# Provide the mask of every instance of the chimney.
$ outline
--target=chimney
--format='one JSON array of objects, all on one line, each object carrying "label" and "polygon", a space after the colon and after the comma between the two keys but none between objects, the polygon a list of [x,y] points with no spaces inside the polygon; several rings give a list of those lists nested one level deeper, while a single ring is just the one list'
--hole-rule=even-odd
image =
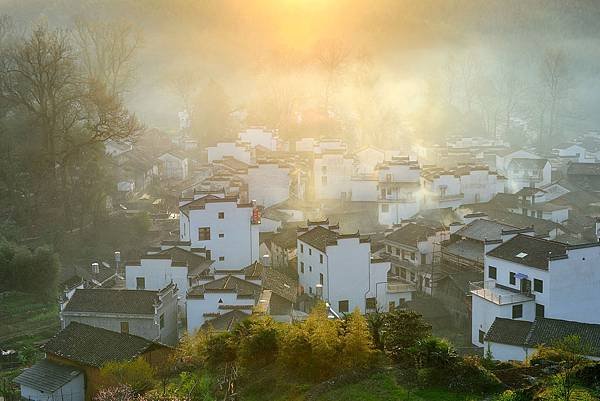
[{"label": "chimney", "polygon": [[92,268],[92,273],[97,274],[99,273],[99,263],[95,262],[94,263],[93,262],[91,266]]}]

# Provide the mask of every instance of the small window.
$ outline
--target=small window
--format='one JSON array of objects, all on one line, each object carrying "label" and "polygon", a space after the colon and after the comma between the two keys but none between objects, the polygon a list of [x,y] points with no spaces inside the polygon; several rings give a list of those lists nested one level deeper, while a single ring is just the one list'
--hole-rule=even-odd
[{"label": "small window", "polygon": [[312,255],[312,248],[309,248],[309,255]]},{"label": "small window", "polygon": [[523,317],[523,305],[521,304],[517,304],[519,305],[513,305],[512,310],[512,318],[514,319],[518,319]]},{"label": "small window", "polygon": [[320,273],[319,277],[319,281],[322,286],[324,283],[324,277],[323,273]]},{"label": "small window", "polygon": [[386,245],[386,250],[388,253],[392,253],[392,247],[390,245]]},{"label": "small window", "polygon": [[429,288],[431,283],[430,282],[430,278],[425,278],[425,280],[424,284],[426,288]]},{"label": "small window", "polygon": [[536,308],[535,310],[536,314],[536,318],[543,318],[545,314],[545,306],[541,304],[537,304],[536,302]]},{"label": "small window", "polygon": [[220,256],[219,259],[219,261],[225,261],[225,257],[224,256]]},{"label": "small window", "polygon": [[413,252],[410,253],[410,258],[411,260],[415,260],[415,253]]},{"label": "small window", "polygon": [[304,273],[304,262],[300,262],[300,272],[303,273]]},{"label": "small window", "polygon": [[218,237],[220,238],[224,238],[224,233],[219,233]]},{"label": "small window", "polygon": [[303,244],[300,244],[300,252],[303,253],[304,252],[304,248]]},{"label": "small window", "polygon": [[323,176],[321,177],[322,185],[327,185],[327,176]]},{"label": "small window", "polygon": [[313,292],[312,287],[309,286],[309,294],[312,294]]},{"label": "small window", "polygon": [[319,256],[320,264],[323,264],[323,259],[324,261],[323,254],[320,254]]},{"label": "small window", "polygon": [[145,278],[143,277],[137,277],[136,280],[136,289],[139,290],[144,290],[145,288]]},{"label": "small window", "polygon": [[479,330],[479,343],[484,343],[485,334],[487,333],[483,332],[485,331]]},{"label": "small window", "polygon": [[125,334],[129,334],[129,323],[127,322],[120,322],[120,329],[121,333]]},{"label": "small window", "polygon": [[224,219],[224,214],[225,216],[224,212],[218,212],[218,219]]},{"label": "small window", "polygon": [[365,305],[367,310],[375,310],[377,305],[376,298],[372,297],[373,298],[366,298],[366,303]]},{"label": "small window", "polygon": [[339,312],[348,313],[349,311],[349,301],[347,300],[341,300],[343,301],[339,301],[338,310]]},{"label": "small window", "polygon": [[312,272],[312,267],[313,266],[309,265],[309,272]]},{"label": "small window", "polygon": [[515,285],[516,283],[515,273],[514,272],[510,272],[509,275],[509,281],[511,285]]},{"label": "small window", "polygon": [[492,266],[489,266],[488,275],[489,278],[492,279],[497,279],[497,268]]},{"label": "small window", "polygon": [[534,279],[534,291],[539,293],[543,293],[543,281],[538,279]]},{"label": "small window", "polygon": [[198,230],[198,238],[200,241],[209,240],[210,240],[210,227],[200,227]]},{"label": "small window", "polygon": [[399,256],[400,254],[401,256],[401,252],[399,248],[395,248],[395,255]]},{"label": "small window", "polygon": [[164,314],[161,314],[159,320],[159,325],[160,329],[163,329],[165,324],[164,319]]}]

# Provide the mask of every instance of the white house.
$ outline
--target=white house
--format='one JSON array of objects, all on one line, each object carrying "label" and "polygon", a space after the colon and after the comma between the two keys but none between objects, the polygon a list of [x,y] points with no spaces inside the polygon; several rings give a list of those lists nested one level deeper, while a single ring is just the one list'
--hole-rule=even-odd
[{"label": "white house", "polygon": [[386,160],[386,155],[385,151],[371,146],[367,146],[359,149],[354,152],[355,157],[357,162],[355,170],[355,174],[362,175],[369,175],[374,173],[376,166],[382,163]]},{"label": "white house", "polygon": [[238,141],[234,142],[221,142],[213,146],[207,147],[208,160],[209,164],[216,160],[222,159],[226,156],[230,156],[247,164],[251,164],[254,158],[254,152],[251,146],[247,143]]},{"label": "white house", "polygon": [[172,283],[158,291],[142,290],[106,289],[77,289],[66,305],[61,305],[60,320],[63,329],[73,322],[80,323],[117,332],[135,335],[153,341],[172,346],[178,343],[177,314],[177,300],[178,288]]},{"label": "white house", "polygon": [[544,345],[549,345],[573,335],[577,337],[586,353],[585,357],[596,361],[600,360],[600,325],[563,320],[537,317],[533,322],[516,320],[504,318],[496,318],[486,335],[484,339],[484,349],[491,354],[493,359],[503,361],[509,361],[513,360],[524,361],[534,353],[537,347]]},{"label": "white house", "polygon": [[362,237],[358,234],[341,234],[337,232],[338,226],[330,226],[327,220],[318,222],[308,221],[307,227],[299,228],[297,242],[297,257],[300,292],[325,300],[336,313],[350,313],[357,307],[362,313],[379,309],[387,311],[405,301],[411,300],[414,287],[404,283],[387,281],[391,262],[372,258],[369,238]]},{"label": "white house", "polygon": [[181,180],[186,180],[189,175],[189,165],[187,156],[177,151],[169,151],[158,157],[160,162],[159,167],[159,175],[163,178]]},{"label": "white house", "polygon": [[506,192],[514,193],[527,186],[535,187],[539,187],[547,185],[551,183],[551,175],[552,171],[550,162],[546,159],[534,158],[513,158],[508,165],[506,170],[507,184]]},{"label": "white house", "polygon": [[315,156],[313,166],[313,185],[314,197],[319,200],[330,199],[342,200],[351,199],[351,179],[354,169],[354,158],[347,155],[344,150],[336,150],[328,149]]},{"label": "white house", "polygon": [[258,161],[256,165],[249,166],[244,174],[239,176],[247,185],[249,199],[257,202],[257,204],[267,207],[280,203],[288,199],[290,195],[291,175],[291,166],[273,161]]},{"label": "white house", "polygon": [[73,366],[63,365],[44,359],[31,367],[26,369],[18,376],[14,380],[20,387],[21,395],[22,399],[33,401],[84,401],[85,397],[85,377],[82,371]]},{"label": "white house", "polygon": [[250,144],[251,147],[256,148],[257,146],[261,146],[271,151],[275,151],[279,149],[280,141],[279,137],[275,131],[268,130],[264,127],[251,127],[243,131],[238,134],[239,141]]},{"label": "white house", "polygon": [[378,178],[378,219],[380,224],[389,226],[400,223],[404,219],[411,217],[419,211],[420,207],[420,199],[421,187],[420,178],[421,170],[417,161],[412,161],[407,157],[395,157],[390,161],[384,162],[376,167]]},{"label": "white house", "polygon": [[532,321],[537,317],[542,317],[596,324],[600,323],[600,315],[596,312],[600,304],[600,296],[598,290],[600,283],[600,271],[597,267],[597,261],[600,256],[600,243],[596,242],[582,245],[571,245],[520,234],[508,239],[487,242],[483,282],[471,284],[472,304],[472,343],[483,347],[485,335],[497,317],[517,320]]},{"label": "white house", "polygon": [[[282,273],[274,269],[266,267],[257,262],[240,269],[217,269],[201,278],[199,284],[190,290],[187,295],[187,329],[189,333],[193,333],[215,319],[221,318],[225,315],[230,316],[233,311],[237,311],[235,316],[238,320],[240,313],[251,315],[262,299],[269,304],[266,311],[276,320],[290,322],[292,314],[293,306],[296,299],[297,289],[296,283]],[[268,299],[264,299],[264,291],[269,291]]]},{"label": "white house", "polygon": [[152,290],[160,290],[173,282],[179,290],[180,294],[186,294],[188,289],[195,283],[199,275],[209,269],[212,262],[205,257],[206,249],[191,249],[190,242],[184,243],[174,243],[164,242],[159,249],[149,251],[146,255],[140,257],[139,261],[126,261],[125,266],[125,283],[127,289]]},{"label": "white house", "polygon": [[211,194],[196,194],[191,198],[180,199],[180,241],[190,241],[190,246],[194,248],[206,248],[206,258],[213,260],[215,268],[240,268],[260,260],[259,245],[260,215],[256,206],[251,203],[239,203],[237,198],[225,197],[221,192]]},{"label": "white house", "polygon": [[573,143],[565,143],[557,145],[552,151],[560,158],[568,159],[568,160],[582,163],[587,161],[594,162],[594,157],[587,158],[587,153],[585,148],[581,144]]}]

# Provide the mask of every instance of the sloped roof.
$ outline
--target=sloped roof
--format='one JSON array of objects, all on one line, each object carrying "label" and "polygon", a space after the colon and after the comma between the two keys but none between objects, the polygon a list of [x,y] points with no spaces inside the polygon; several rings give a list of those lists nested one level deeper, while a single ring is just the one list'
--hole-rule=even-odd
[{"label": "sloped roof", "polygon": [[523,321],[501,318],[496,318],[485,337],[486,341],[519,346],[536,347],[542,345],[550,345],[569,336],[578,336],[582,346],[589,347],[589,351],[585,354],[592,356],[600,356],[600,324],[593,324],[547,318],[537,318],[532,322]]},{"label": "sloped roof", "polygon": [[245,313],[238,309],[233,309],[229,311],[216,317],[206,321],[202,326],[203,329],[211,328],[217,331],[229,331],[233,329],[237,323],[249,318],[251,316],[249,313]]},{"label": "sloped roof", "polygon": [[328,241],[338,239],[338,233],[320,226],[316,226],[298,237],[298,241],[299,240],[323,252],[325,252]]},{"label": "sloped roof", "polygon": [[548,161],[547,159],[542,159],[520,158],[513,158],[508,165],[509,169],[519,168],[517,169],[540,169],[544,168]]},{"label": "sloped roof", "polygon": [[65,307],[64,312],[86,312],[109,313],[131,314],[146,315],[154,315],[155,311],[154,305],[158,302],[158,291],[147,290],[101,289],[77,289]]},{"label": "sloped roof", "polygon": [[385,240],[392,241],[401,244],[416,247],[418,242],[426,240],[428,236],[432,236],[436,234],[437,231],[433,228],[414,223],[410,223],[406,225],[397,229],[385,237]]},{"label": "sloped roof", "polygon": [[134,335],[120,333],[79,323],[72,322],[47,342],[41,349],[45,352],[56,355],[68,360],[95,367],[102,367],[105,363],[113,361],[128,361],[134,359],[153,348],[165,346]]},{"label": "sloped roof", "polygon": [[567,169],[567,175],[592,175],[596,176],[600,175],[600,163],[570,163]]},{"label": "sloped roof", "polygon": [[221,278],[193,288],[188,292],[188,296],[191,298],[204,296],[205,292],[236,292],[238,296],[257,296],[260,291],[260,286],[256,284],[229,274]]},{"label": "sloped roof", "polygon": [[170,256],[173,262],[183,262],[188,265],[189,270],[187,275],[194,275],[199,274],[206,270],[210,267],[211,261],[202,256],[190,251],[174,246],[161,251],[156,254],[159,255],[166,255]]},{"label": "sloped roof", "polygon": [[287,275],[273,268],[268,268],[264,270],[262,281],[262,287],[271,291],[275,294],[291,302],[295,302],[297,295],[297,282]]},{"label": "sloped roof", "polygon": [[52,393],[65,385],[82,373],[82,372],[71,366],[60,365],[47,360],[43,359],[31,367],[26,369],[14,379],[14,383],[47,393]]},{"label": "sloped roof", "polygon": [[477,219],[466,225],[457,231],[455,235],[479,241],[490,240],[497,240],[501,239],[501,234],[503,230],[514,230],[519,228],[512,225],[486,219]]},{"label": "sloped roof", "polygon": [[[491,251],[487,253],[487,255],[520,264],[544,270],[548,270],[548,265],[549,255],[553,256],[566,255],[567,245],[559,242],[541,239],[525,235],[518,235],[500,245]],[[516,255],[524,255],[522,258]]]},{"label": "sloped roof", "polygon": [[295,249],[297,245],[297,232],[296,227],[291,227],[284,230],[280,232],[275,234],[272,238],[272,242],[273,242],[279,246],[284,249]]}]

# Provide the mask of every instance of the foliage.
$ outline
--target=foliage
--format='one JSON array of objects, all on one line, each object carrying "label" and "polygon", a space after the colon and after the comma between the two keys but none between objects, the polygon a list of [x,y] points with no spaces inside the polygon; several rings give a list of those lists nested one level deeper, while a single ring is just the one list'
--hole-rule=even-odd
[{"label": "foliage", "polygon": [[178,376],[169,386],[167,392],[168,394],[182,399],[200,401],[212,401],[215,399],[212,395],[212,388],[214,384],[212,378],[208,375],[199,373],[182,372]]},{"label": "foliage", "polygon": [[276,360],[278,349],[278,330],[273,320],[269,317],[253,317],[240,322],[235,328],[232,334],[237,340],[237,356],[239,364],[242,368],[253,369],[259,368],[269,364]]},{"label": "foliage", "polygon": [[52,252],[48,247],[39,247],[31,251],[29,248],[12,243],[0,238],[0,288],[16,290],[30,293],[42,296],[44,298],[50,298],[56,296],[56,289],[57,281],[60,265],[57,255]]},{"label": "foliage", "polygon": [[139,394],[152,388],[156,382],[155,375],[155,371],[144,358],[140,357],[132,361],[114,362],[110,362],[106,364],[101,368],[100,372],[103,384],[107,387],[111,387],[121,385],[127,385],[135,394]]},{"label": "foliage", "polygon": [[98,391],[94,397],[94,401],[130,401],[134,399],[134,393],[130,387],[126,385],[117,385],[115,386],[103,388]]},{"label": "foliage", "polygon": [[420,340],[431,336],[431,326],[423,320],[422,316],[415,312],[405,310],[397,309],[386,314],[381,335],[383,342],[385,351],[394,362],[410,362],[409,349],[415,345]]},{"label": "foliage", "polygon": [[456,363],[458,356],[452,344],[447,340],[435,337],[428,337],[417,341],[415,345],[408,350],[414,359],[416,366],[439,369],[444,369],[449,367]]},{"label": "foliage", "polygon": [[366,317],[373,343],[374,347],[379,350],[383,351],[384,347],[381,336],[386,314],[378,311],[366,314]]},{"label": "foliage", "polygon": [[454,364],[449,376],[448,388],[453,391],[483,394],[489,392],[496,390],[500,387],[500,382],[496,376],[483,367],[478,357],[465,357]]},{"label": "foliage", "polygon": [[374,353],[372,340],[367,321],[357,307],[346,319],[343,330],[342,344],[342,354],[343,364],[346,369],[353,369],[362,368],[368,365],[373,359]]}]

